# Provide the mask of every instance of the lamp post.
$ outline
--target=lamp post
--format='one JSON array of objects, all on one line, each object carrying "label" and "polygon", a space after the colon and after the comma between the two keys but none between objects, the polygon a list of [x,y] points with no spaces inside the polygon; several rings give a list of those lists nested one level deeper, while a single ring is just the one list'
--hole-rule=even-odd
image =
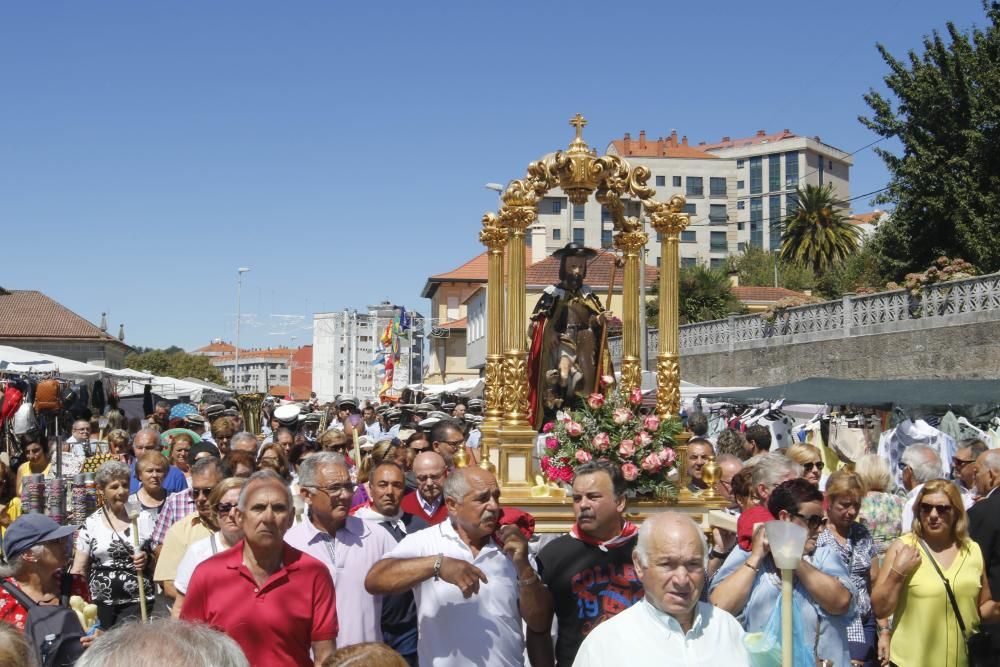
[{"label": "lamp post", "polygon": [[236,316],[235,349],[235,356],[234,379],[233,386],[237,393],[239,393],[239,365],[240,343],[241,296],[242,280],[243,274],[251,270],[247,267],[239,267],[238,272],[237,311]]},{"label": "lamp post", "polygon": [[288,373],[288,390],[289,400],[295,400],[294,398],[292,381],[293,359],[295,348],[295,343],[297,336],[290,336],[291,342],[289,350]]}]

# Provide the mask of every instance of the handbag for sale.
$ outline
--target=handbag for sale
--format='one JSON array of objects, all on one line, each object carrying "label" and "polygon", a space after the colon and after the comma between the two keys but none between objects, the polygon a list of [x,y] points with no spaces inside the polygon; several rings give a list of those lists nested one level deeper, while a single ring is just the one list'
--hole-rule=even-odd
[{"label": "handbag for sale", "polygon": [[830,433],[829,442],[830,446],[844,462],[853,463],[857,461],[869,451],[869,444],[864,420],[862,420],[862,428],[850,427],[846,419],[840,418],[830,420]]},{"label": "handbag for sale", "polygon": [[943,583],[951,605],[954,611],[959,628],[965,641],[969,667],[996,667],[996,662],[993,656],[992,642],[989,633],[979,631],[968,634],[949,580],[945,578],[939,566],[923,540],[918,540],[921,546]]},{"label": "handbag for sale", "polygon": [[62,406],[61,388],[58,380],[54,379],[47,379],[38,383],[35,390],[35,397],[34,404],[36,413],[40,413],[60,410]]}]

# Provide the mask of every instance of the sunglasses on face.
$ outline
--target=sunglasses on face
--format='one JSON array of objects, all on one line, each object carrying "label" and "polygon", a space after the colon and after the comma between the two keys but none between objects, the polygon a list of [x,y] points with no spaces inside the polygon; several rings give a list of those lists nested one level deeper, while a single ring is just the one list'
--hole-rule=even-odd
[{"label": "sunglasses on face", "polygon": [[824,468],[825,464],[821,461],[817,462],[808,462],[803,465],[805,472],[811,472],[815,468],[816,470],[821,472]]},{"label": "sunglasses on face", "polygon": [[208,498],[211,492],[213,487],[191,487],[190,491],[192,498],[197,499],[202,494],[205,498]]},{"label": "sunglasses on face", "polygon": [[942,516],[950,514],[953,510],[953,508],[950,504],[944,505],[940,505],[921,502],[919,507],[921,514],[929,515],[934,510],[936,510],[938,515]]},{"label": "sunglasses on face", "polygon": [[220,515],[224,515],[229,513],[232,509],[236,507],[236,503],[217,503],[214,509]]},{"label": "sunglasses on face", "polygon": [[961,468],[969,464],[974,463],[974,460],[964,460],[956,457],[952,457],[952,463],[953,467],[957,468]]},{"label": "sunglasses on face", "polygon": [[794,516],[805,522],[809,530],[814,530],[828,521],[824,515],[820,514],[811,515],[807,516],[800,513],[793,513]]}]

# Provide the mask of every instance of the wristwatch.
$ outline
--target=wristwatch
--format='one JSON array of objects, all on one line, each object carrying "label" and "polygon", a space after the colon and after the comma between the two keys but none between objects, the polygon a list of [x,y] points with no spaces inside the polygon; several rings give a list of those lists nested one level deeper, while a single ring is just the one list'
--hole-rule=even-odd
[{"label": "wristwatch", "polygon": [[727,558],[730,552],[721,552],[714,549],[710,549],[709,556],[710,559],[714,558],[723,559],[723,560]]}]

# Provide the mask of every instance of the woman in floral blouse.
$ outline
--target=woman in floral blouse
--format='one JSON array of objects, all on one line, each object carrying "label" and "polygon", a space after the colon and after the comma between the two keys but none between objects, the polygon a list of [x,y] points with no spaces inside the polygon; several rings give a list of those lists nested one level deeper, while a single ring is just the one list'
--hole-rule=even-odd
[{"label": "woman in floral blouse", "polygon": [[870,530],[880,561],[891,543],[904,532],[909,532],[909,527],[904,531],[901,524],[903,507],[905,500],[900,496],[891,493],[894,484],[887,460],[874,454],[866,454],[857,461],[855,470],[865,490],[858,514],[858,521]]},{"label": "woman in floral blouse", "polygon": [[132,530],[125,507],[129,495],[130,471],[128,466],[118,461],[104,464],[96,473],[96,485],[102,492],[105,501],[103,506],[88,518],[77,536],[73,573],[87,576],[92,598],[98,609],[101,627],[107,630],[126,618],[138,618],[140,609],[137,573],[143,572],[147,611],[152,608],[155,592],[151,575],[151,536],[155,525],[147,512],[140,512],[138,521],[139,551],[135,552]]}]

